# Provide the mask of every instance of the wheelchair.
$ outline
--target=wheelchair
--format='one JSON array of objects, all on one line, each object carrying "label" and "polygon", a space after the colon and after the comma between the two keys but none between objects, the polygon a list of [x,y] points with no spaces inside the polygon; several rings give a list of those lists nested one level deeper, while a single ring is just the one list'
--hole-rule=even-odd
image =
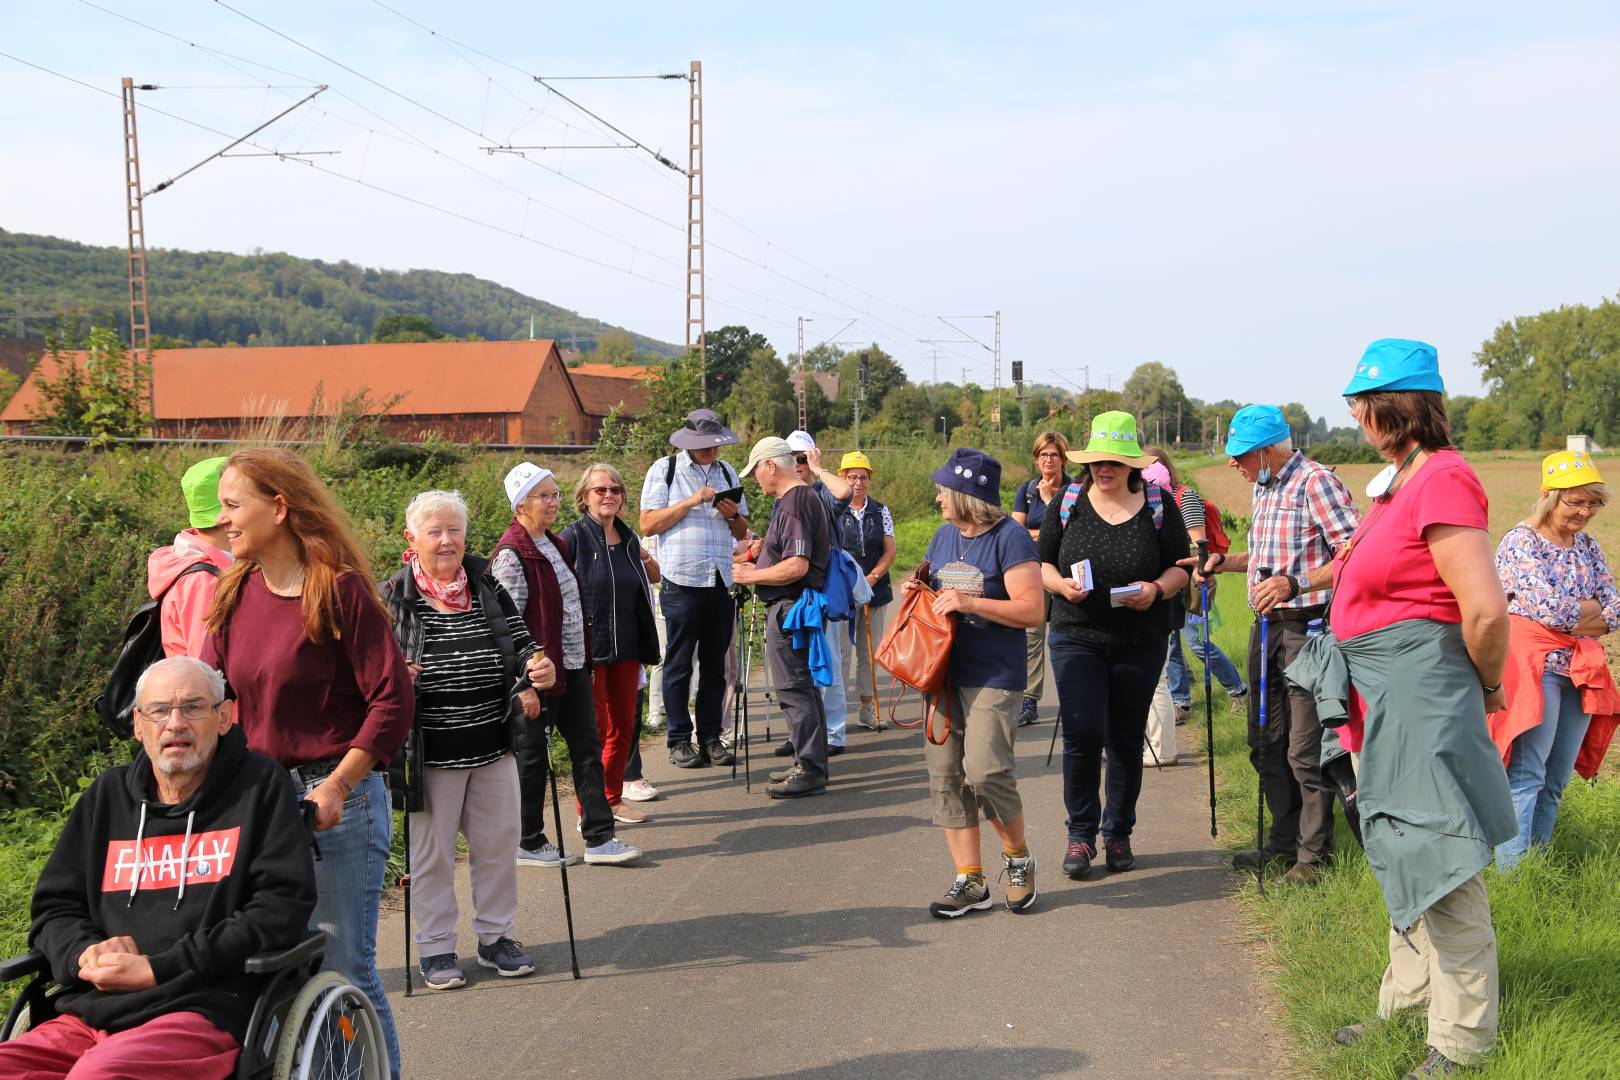
[{"label": "wheelchair", "polygon": [[[318,970],[325,948],[325,935],[317,932],[283,952],[257,954],[244,961],[244,973],[266,977],[254,1005],[235,1073],[236,1080],[386,1080],[388,1073],[387,1051],[379,1019],[366,995],[334,972]],[[63,988],[51,979],[47,960],[39,952],[0,961],[0,984],[28,977],[30,981],[10,1008],[0,1032],[2,1042],[56,1016],[55,1000]]]}]

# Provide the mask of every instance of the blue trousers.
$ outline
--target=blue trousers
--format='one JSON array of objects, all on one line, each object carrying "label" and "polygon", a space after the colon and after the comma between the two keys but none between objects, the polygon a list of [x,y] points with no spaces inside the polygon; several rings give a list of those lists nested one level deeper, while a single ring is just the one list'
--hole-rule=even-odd
[{"label": "blue trousers", "polygon": [[1498,869],[1510,870],[1533,844],[1545,845],[1550,841],[1562,796],[1592,718],[1581,710],[1580,693],[1569,677],[1547,671],[1542,678],[1543,710],[1541,723],[1517,736],[1511,746],[1507,775],[1518,826],[1518,835],[1496,848]]},{"label": "blue trousers", "polygon": [[[1211,667],[1212,674],[1232,697],[1247,693],[1247,686],[1235,666],[1211,639],[1206,653],[1204,642],[1205,618],[1187,613],[1185,627],[1179,632],[1186,640],[1193,655]],[[1186,661],[1179,638],[1173,634],[1170,640],[1168,675],[1172,698],[1175,704],[1182,707],[1190,707],[1192,702],[1190,665]]]}]

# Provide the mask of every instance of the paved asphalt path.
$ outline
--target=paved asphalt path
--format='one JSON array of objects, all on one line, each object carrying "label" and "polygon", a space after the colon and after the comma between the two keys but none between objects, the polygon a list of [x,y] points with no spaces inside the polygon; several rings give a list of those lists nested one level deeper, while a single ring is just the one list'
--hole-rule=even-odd
[{"label": "paved asphalt path", "polygon": [[[403,996],[402,915],[385,911],[380,930],[380,965],[397,1019],[408,1078],[561,1076],[787,1080],[985,1080],[1003,1077],[1250,1077],[1276,1073],[1279,1039],[1262,1014],[1264,995],[1229,896],[1232,880],[1210,842],[1203,759],[1184,754],[1178,766],[1147,770],[1134,840],[1137,869],[1112,875],[1098,865],[1084,882],[1061,876],[1065,831],[1059,767],[1044,764],[1057,706],[1049,677],[1040,724],[1019,731],[1018,778],[1039,869],[1037,904],[1023,915],[1004,910],[995,835],[986,827],[984,856],[997,906],[956,920],[936,920],[926,910],[955,873],[938,830],[930,821],[920,730],[850,731],[848,753],[832,760],[832,785],[825,795],[782,802],[764,796],[765,771],[782,763],[768,752],[756,703],[753,794],[726,769],[678,770],[668,764],[658,739],[644,744],[647,775],[665,797],[643,807],[654,820],[620,829],[647,857],[632,867],[577,866],[569,874],[583,980],[571,980],[558,872],[521,867],[517,933],[540,965],[532,977],[506,980],[472,962],[471,908],[464,864],[458,876],[466,989]],[[770,734],[780,743],[783,721],[773,713]],[[901,718],[918,712],[914,693]]]}]

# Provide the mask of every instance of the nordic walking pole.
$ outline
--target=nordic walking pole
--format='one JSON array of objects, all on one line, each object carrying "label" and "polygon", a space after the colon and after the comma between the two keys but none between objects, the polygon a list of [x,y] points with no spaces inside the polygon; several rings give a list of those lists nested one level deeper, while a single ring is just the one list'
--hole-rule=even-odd
[{"label": "nordic walking pole", "polygon": [[[736,680],[733,684],[732,718],[733,722],[733,739],[735,744],[739,733],[740,708],[745,677],[742,668],[741,657],[743,646],[742,636],[743,624],[743,606],[746,601],[746,591],[738,589],[734,597],[735,602],[734,635],[730,660],[736,674]],[[735,781],[737,774],[737,755],[734,749],[732,756],[731,771],[731,779]],[[745,788],[747,778],[745,769]]]},{"label": "nordic walking pole", "polygon": [[412,756],[408,744],[405,759],[405,791],[403,820],[405,869],[399,881],[403,894],[404,912],[404,950],[405,994],[406,998],[412,997],[413,983],[411,956],[412,926],[411,839],[410,830],[411,808],[410,794],[413,780]]},{"label": "nordic walking pole", "polygon": [[878,731],[883,729],[878,693],[875,656],[871,623],[870,604],[862,606],[865,620],[866,640],[869,664],[869,673],[871,678],[873,717],[874,726]]},{"label": "nordic walking pole", "polygon": [[1050,768],[1061,723],[1061,718],[1062,714],[1060,709],[1059,715],[1054,721],[1054,727],[1046,761],[1046,766]]},{"label": "nordic walking pole", "polygon": [[554,823],[558,834],[557,843],[562,889],[569,942],[572,974],[577,981],[581,976],[578,961],[569,887],[564,835],[565,831],[561,818],[556,769],[550,758],[552,728],[547,726],[544,731],[544,742],[547,753],[547,768],[550,775],[550,784]]},{"label": "nordic walking pole", "polygon": [[[1210,657],[1210,631],[1211,621],[1209,583],[1206,576],[1200,583],[1202,616],[1204,625],[1204,648],[1203,660],[1206,697],[1206,751],[1208,772],[1211,838],[1217,837],[1213,718],[1212,677]],[[1209,554],[1209,545],[1207,540],[1197,542],[1199,572],[1202,577]]]},{"label": "nordic walking pole", "polygon": [[[1258,724],[1260,731],[1260,740],[1263,749],[1268,712],[1269,621],[1265,614],[1259,612],[1260,624],[1260,675]],[[1257,771],[1257,887],[1260,894],[1264,895],[1264,877],[1266,854],[1263,837],[1264,821],[1264,796],[1263,777],[1259,776]],[[1270,568],[1262,568],[1259,572],[1259,581],[1273,576]]]}]

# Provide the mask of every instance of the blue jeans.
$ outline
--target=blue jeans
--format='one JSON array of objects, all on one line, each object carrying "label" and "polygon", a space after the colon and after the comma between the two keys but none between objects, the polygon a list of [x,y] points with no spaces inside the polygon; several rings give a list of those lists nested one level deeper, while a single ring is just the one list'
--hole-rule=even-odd
[{"label": "blue jeans", "polygon": [[392,1078],[400,1076],[400,1054],[394,1020],[376,968],[376,945],[380,901],[392,836],[392,812],[383,773],[373,771],[359,784],[344,805],[341,821],[332,829],[315,834],[321,857],[315,863],[318,896],[310,927],[328,935],[323,969],[337,972],[368,996],[381,1022],[387,1045]]},{"label": "blue jeans", "polygon": [[[1235,666],[1211,639],[1206,653],[1204,643],[1205,621],[1203,617],[1187,613],[1185,625],[1180,633],[1187,641],[1192,653],[1209,667],[1213,675],[1232,697],[1247,693],[1247,686]],[[1186,661],[1179,638],[1172,634],[1168,662],[1168,674],[1172,699],[1176,705],[1186,708],[1190,707],[1192,702],[1190,665]]]},{"label": "blue jeans", "polygon": [[[1105,841],[1127,840],[1132,834],[1142,781],[1142,762],[1148,712],[1165,663],[1167,639],[1141,647],[1109,646],[1078,640],[1054,631],[1049,637],[1052,673],[1059,695],[1059,723],[1063,737],[1063,793],[1067,814],[1067,840],[1094,843],[1100,826]],[[1101,800],[1104,751],[1107,759],[1106,809]]]},{"label": "blue jeans", "polygon": [[1541,723],[1514,738],[1506,771],[1518,826],[1518,835],[1496,848],[1498,869],[1511,870],[1532,844],[1544,845],[1550,842],[1561,798],[1571,774],[1591,718],[1581,711],[1580,693],[1569,677],[1549,672],[1542,676],[1543,710]]}]

